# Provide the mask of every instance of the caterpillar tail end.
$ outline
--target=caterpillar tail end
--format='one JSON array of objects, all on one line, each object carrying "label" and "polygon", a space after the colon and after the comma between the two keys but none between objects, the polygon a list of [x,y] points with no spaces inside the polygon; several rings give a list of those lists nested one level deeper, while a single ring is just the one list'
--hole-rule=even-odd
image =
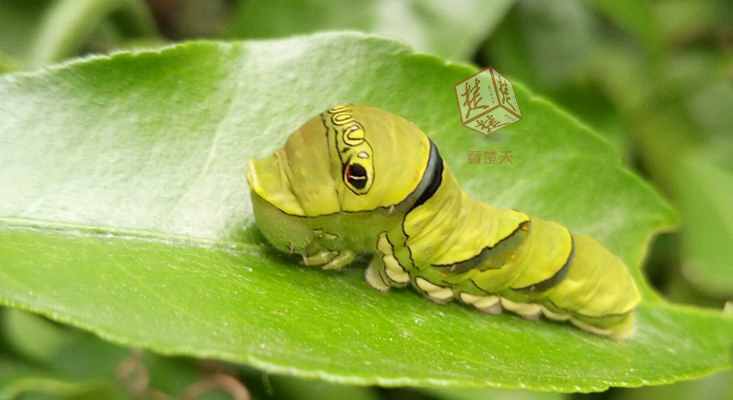
[{"label": "caterpillar tail end", "polygon": [[635,332],[635,317],[633,312],[631,312],[622,319],[611,325],[603,326],[603,327],[589,323],[577,318],[570,318],[570,322],[575,326],[585,331],[598,335],[605,336],[618,341],[623,341],[633,336]]},{"label": "caterpillar tail end", "polygon": [[613,327],[609,336],[613,339],[621,341],[632,337],[636,331],[635,313],[631,312],[623,321]]}]

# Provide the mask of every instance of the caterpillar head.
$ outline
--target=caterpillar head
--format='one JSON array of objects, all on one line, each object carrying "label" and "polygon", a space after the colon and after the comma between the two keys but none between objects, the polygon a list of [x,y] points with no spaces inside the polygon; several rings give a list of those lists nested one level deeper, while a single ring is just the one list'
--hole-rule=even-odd
[{"label": "caterpillar head", "polygon": [[266,201],[288,214],[304,216],[325,215],[343,211],[350,212],[367,211],[382,207],[395,206],[408,197],[418,186],[426,170],[431,152],[431,143],[425,134],[413,124],[401,117],[373,107],[350,105],[340,105],[331,108],[310,120],[290,136],[285,145],[267,158],[250,162],[247,178],[251,189]]}]

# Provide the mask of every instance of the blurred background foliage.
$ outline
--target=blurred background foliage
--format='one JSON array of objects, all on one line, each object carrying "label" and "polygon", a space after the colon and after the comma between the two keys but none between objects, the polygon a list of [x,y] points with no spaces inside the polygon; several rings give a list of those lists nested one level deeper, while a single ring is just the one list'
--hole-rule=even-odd
[{"label": "blurred background foliage", "polygon": [[[35,69],[74,57],[117,50],[159,46],[176,41],[201,38],[220,39],[270,38],[328,30],[360,30],[399,39],[419,50],[437,54],[454,61],[494,67],[510,78],[523,81],[602,133],[628,162],[669,197],[681,212],[683,224],[678,231],[661,236],[652,244],[645,271],[656,288],[672,301],[719,308],[733,298],[733,88],[733,2],[726,0],[675,0],[653,1],[621,0],[494,0],[490,1],[386,0],[343,2],[324,0],[1,0],[0,5],[0,73]],[[245,398],[247,390],[253,398],[304,399],[554,399],[591,397],[601,399],[733,399],[733,374],[726,372],[697,381],[639,389],[614,389],[595,395],[570,395],[491,390],[412,390],[352,387],[264,374],[250,369],[211,361],[166,357],[118,347],[90,335],[17,310],[0,309],[0,399],[94,399],[153,398],[214,399]]]}]

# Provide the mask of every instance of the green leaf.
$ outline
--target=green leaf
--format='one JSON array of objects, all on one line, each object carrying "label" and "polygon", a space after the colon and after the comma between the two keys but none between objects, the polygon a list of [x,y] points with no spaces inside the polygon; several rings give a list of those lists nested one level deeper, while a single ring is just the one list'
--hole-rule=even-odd
[{"label": "green leaf", "polygon": [[[74,376],[62,368],[58,368],[59,356],[63,354],[67,359],[62,361],[80,365],[94,364],[100,353],[95,351],[92,358],[88,353],[69,352],[63,353],[63,349],[72,347],[76,350],[80,350],[78,335],[68,334],[73,331],[54,325],[50,322],[31,314],[11,310],[3,315],[1,328],[5,341],[4,345],[12,347],[3,350],[10,350],[13,355],[0,354],[0,400],[23,398],[30,396],[38,396],[44,398],[69,399],[91,393],[108,392],[112,389],[110,384],[99,379],[99,375],[82,377]],[[120,349],[106,343],[105,347]]]},{"label": "green leaf", "polygon": [[294,3],[287,0],[273,0],[264,2],[240,0],[227,36],[245,38],[269,38],[327,30],[357,30],[380,34],[408,43],[418,50],[435,53],[448,58],[463,60],[469,59],[514,3],[514,0],[493,0],[489,2],[474,0],[447,2],[438,0],[404,1],[375,0],[355,2],[336,2],[329,0],[307,0]]},{"label": "green leaf", "polygon": [[[104,52],[115,48],[129,38],[139,39],[156,40],[157,36],[155,24],[143,0],[4,0],[0,5],[0,51],[9,54],[15,62],[0,56],[0,73],[23,66],[35,67],[74,56],[86,51]],[[110,35],[100,35],[100,31],[105,32],[113,30],[118,37],[116,43],[98,42]]]},{"label": "green leaf", "polygon": [[[415,53],[394,42],[360,34],[324,34],[283,40],[234,43],[192,43],[152,52],[124,53],[85,60],[40,72],[0,77],[0,186],[3,190],[0,205],[0,302],[86,329],[111,341],[164,353],[216,358],[255,366],[265,370],[344,383],[419,386],[488,386],[565,391],[601,390],[609,386],[639,386],[694,378],[729,366],[728,352],[733,340],[733,319],[721,313],[667,304],[648,288],[638,267],[654,232],[671,227],[676,215],[657,193],[626,169],[608,144],[582,124],[517,83],[515,87],[523,119],[488,138],[459,125],[453,85],[476,70]],[[467,191],[478,198],[563,222],[576,231],[593,235],[625,260],[644,291],[636,336],[622,344],[549,321],[526,321],[511,315],[487,316],[455,304],[438,306],[405,289],[382,295],[367,286],[358,267],[339,274],[300,268],[294,260],[271,250],[254,227],[244,173],[249,158],[265,156],[282,144],[292,130],[330,105],[343,101],[371,104],[408,117],[431,136]],[[468,161],[468,151],[512,151],[513,162],[502,165],[473,164]]]},{"label": "green leaf", "polygon": [[[677,197],[686,220],[691,222],[685,228],[683,239],[683,252],[685,259],[683,266],[684,275],[697,287],[721,297],[733,296],[733,248],[730,244],[730,239],[733,235],[733,178],[733,170],[726,169],[714,161],[711,150],[700,149],[691,152],[682,158],[678,174]],[[733,149],[730,143],[727,149]]]},{"label": "green leaf", "polygon": [[652,11],[661,37],[667,42],[684,44],[692,40],[702,33],[714,31],[716,23],[726,26],[730,25],[730,20],[726,18],[718,20],[719,16],[725,16],[729,4],[725,1],[719,1],[693,2],[681,0],[664,1],[652,4]]},{"label": "green leaf", "polygon": [[515,72],[525,80],[536,82],[549,89],[557,89],[573,80],[578,81],[587,72],[593,61],[588,55],[593,53],[600,40],[600,30],[599,23],[585,3],[579,0],[569,0],[555,3],[530,1],[519,2],[497,30],[496,35],[487,42],[488,47],[498,56],[499,60],[490,59],[508,72]]},{"label": "green leaf", "polygon": [[34,363],[52,363],[55,355],[71,342],[74,338],[66,333],[63,328],[54,325],[49,321],[28,313],[13,310],[9,310],[3,317],[2,330],[5,338],[14,351]]},{"label": "green leaf", "polygon": [[[59,398],[79,399],[82,395],[92,399],[120,399],[129,398],[134,384],[139,384],[138,378],[146,375],[148,380],[147,389],[178,396],[191,385],[206,378],[204,370],[187,359],[164,357],[143,353],[133,360],[133,351],[102,341],[85,332],[58,325],[32,314],[10,310],[4,317],[1,327],[15,358],[0,356],[0,399],[15,398],[21,394],[44,393]],[[220,398],[212,392],[205,395],[202,399]],[[124,379],[120,372],[123,365],[127,366],[127,373]]]},{"label": "green leaf", "polygon": [[658,24],[655,17],[653,6],[648,2],[642,2],[634,0],[593,0],[592,4],[604,15],[625,31],[634,35],[645,47],[648,53],[653,54],[658,54],[662,47]]},{"label": "green leaf", "polygon": [[120,28],[135,36],[156,36],[155,24],[144,2],[140,0],[57,0],[45,15],[33,48],[29,56],[29,64],[36,67],[66,58],[77,54],[95,31],[105,19],[117,17]]},{"label": "green leaf", "polygon": [[[38,396],[42,398],[60,399],[75,398],[78,396],[92,392],[97,394],[101,389],[97,385],[72,382],[58,379],[54,377],[48,377],[31,369],[25,369],[17,364],[4,362],[0,359],[0,400],[25,399],[32,395]],[[109,399],[113,399],[110,397],[103,397]]]},{"label": "green leaf", "polygon": [[0,4],[0,51],[6,53],[15,59],[24,60],[28,55],[29,43],[34,39],[41,21],[41,17],[51,2],[51,0],[3,0]]}]

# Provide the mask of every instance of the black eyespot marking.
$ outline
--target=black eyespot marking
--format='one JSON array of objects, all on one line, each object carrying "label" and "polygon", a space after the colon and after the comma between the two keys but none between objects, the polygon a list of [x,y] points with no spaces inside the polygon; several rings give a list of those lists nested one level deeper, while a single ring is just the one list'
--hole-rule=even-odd
[{"label": "black eyespot marking", "polygon": [[354,188],[358,189],[362,189],[366,186],[368,178],[366,169],[360,164],[356,163],[351,163],[346,168],[345,175],[347,180]]}]

